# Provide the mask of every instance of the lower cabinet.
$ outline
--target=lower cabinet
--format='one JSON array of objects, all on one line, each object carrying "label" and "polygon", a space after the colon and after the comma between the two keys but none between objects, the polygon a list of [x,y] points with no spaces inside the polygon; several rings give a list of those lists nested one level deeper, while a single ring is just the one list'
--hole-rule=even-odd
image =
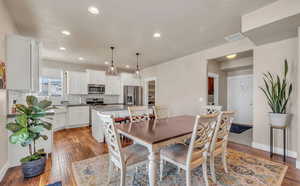
[{"label": "lower cabinet", "polygon": [[89,123],[89,115],[90,109],[89,111],[89,106],[71,106],[73,107],[68,107],[67,117],[68,119],[67,123],[67,127],[65,128],[68,128],[76,126],[81,127],[79,126],[88,125]]}]

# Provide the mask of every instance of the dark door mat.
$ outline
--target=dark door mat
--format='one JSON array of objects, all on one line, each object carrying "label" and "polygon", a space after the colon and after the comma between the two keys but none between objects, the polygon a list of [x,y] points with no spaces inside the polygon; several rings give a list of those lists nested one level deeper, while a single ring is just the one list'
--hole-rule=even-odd
[{"label": "dark door mat", "polygon": [[57,181],[59,182],[56,182],[52,184],[48,184],[47,186],[62,186],[62,182],[61,181]]},{"label": "dark door mat", "polygon": [[245,132],[245,131],[250,129],[253,127],[251,126],[247,126],[236,124],[232,124],[231,127],[230,132],[239,134]]}]

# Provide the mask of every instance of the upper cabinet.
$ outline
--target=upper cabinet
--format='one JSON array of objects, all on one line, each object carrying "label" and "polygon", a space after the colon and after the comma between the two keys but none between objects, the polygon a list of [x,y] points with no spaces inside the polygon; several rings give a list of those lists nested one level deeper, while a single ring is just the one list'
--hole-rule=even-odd
[{"label": "upper cabinet", "polygon": [[25,90],[33,92],[39,91],[39,72],[40,50],[40,43],[37,41],[30,38],[23,37],[15,35],[10,35],[6,37],[6,49],[7,81],[7,89],[16,90]]},{"label": "upper cabinet", "polygon": [[125,86],[141,86],[141,84],[140,79],[136,78],[135,75],[136,74],[130,73],[122,73],[120,74],[122,85]]},{"label": "upper cabinet", "polygon": [[106,78],[105,71],[100,71],[92,70],[88,69],[87,72],[88,84],[105,84],[106,82]]},{"label": "upper cabinet", "polygon": [[88,88],[87,77],[87,73],[85,72],[79,72],[71,71],[67,71],[67,94],[72,94],[79,95],[88,94],[87,90]]},{"label": "upper cabinet", "polygon": [[120,77],[118,76],[106,76],[105,90],[105,94],[108,95],[121,95],[122,91],[121,93],[121,84]]}]

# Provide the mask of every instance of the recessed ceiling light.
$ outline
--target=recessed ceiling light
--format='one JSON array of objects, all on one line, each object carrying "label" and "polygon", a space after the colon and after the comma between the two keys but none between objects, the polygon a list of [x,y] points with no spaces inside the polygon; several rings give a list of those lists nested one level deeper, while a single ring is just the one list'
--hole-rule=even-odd
[{"label": "recessed ceiling light", "polygon": [[153,37],[156,38],[160,38],[161,36],[161,34],[157,32],[153,34]]},{"label": "recessed ceiling light", "polygon": [[60,47],[59,49],[63,51],[67,50],[66,49],[65,47]]},{"label": "recessed ceiling light", "polygon": [[70,31],[66,30],[62,30],[61,33],[68,36],[71,35]]},{"label": "recessed ceiling light", "polygon": [[79,57],[78,60],[83,61],[85,59],[83,57]]},{"label": "recessed ceiling light", "polygon": [[126,65],[126,68],[130,68],[130,66],[128,65]]},{"label": "recessed ceiling light", "polygon": [[107,61],[103,62],[107,65],[110,63]]},{"label": "recessed ceiling light", "polygon": [[228,58],[226,59],[232,59],[236,58],[237,54],[233,54],[225,56]]},{"label": "recessed ceiling light", "polygon": [[98,15],[99,13],[99,9],[98,8],[94,6],[90,6],[88,9],[89,12],[94,15]]}]

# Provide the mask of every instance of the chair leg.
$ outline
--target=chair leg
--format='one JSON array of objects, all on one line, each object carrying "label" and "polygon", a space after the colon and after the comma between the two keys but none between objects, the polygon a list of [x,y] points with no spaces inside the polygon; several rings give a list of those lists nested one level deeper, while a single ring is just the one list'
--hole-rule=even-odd
[{"label": "chair leg", "polygon": [[227,162],[227,151],[224,147],[222,154],[222,160],[224,169],[226,173],[228,173]]},{"label": "chair leg", "polygon": [[191,171],[187,169],[186,172],[186,186],[191,186]]},{"label": "chair leg", "polygon": [[206,159],[202,165],[203,173],[203,174],[205,186],[209,186],[208,180],[207,169],[207,162]]},{"label": "chair leg", "polygon": [[122,168],[120,169],[121,171],[121,181],[120,186],[125,186],[126,170],[126,168]]},{"label": "chair leg", "polygon": [[108,184],[110,184],[112,172],[113,172],[113,163],[109,160],[108,174]]},{"label": "chair leg", "polygon": [[210,157],[210,167],[212,179],[215,184],[216,182],[215,167],[214,164],[214,157],[212,154]]},{"label": "chair leg", "polygon": [[164,161],[161,157],[160,159],[160,181],[162,181],[163,175]]}]

